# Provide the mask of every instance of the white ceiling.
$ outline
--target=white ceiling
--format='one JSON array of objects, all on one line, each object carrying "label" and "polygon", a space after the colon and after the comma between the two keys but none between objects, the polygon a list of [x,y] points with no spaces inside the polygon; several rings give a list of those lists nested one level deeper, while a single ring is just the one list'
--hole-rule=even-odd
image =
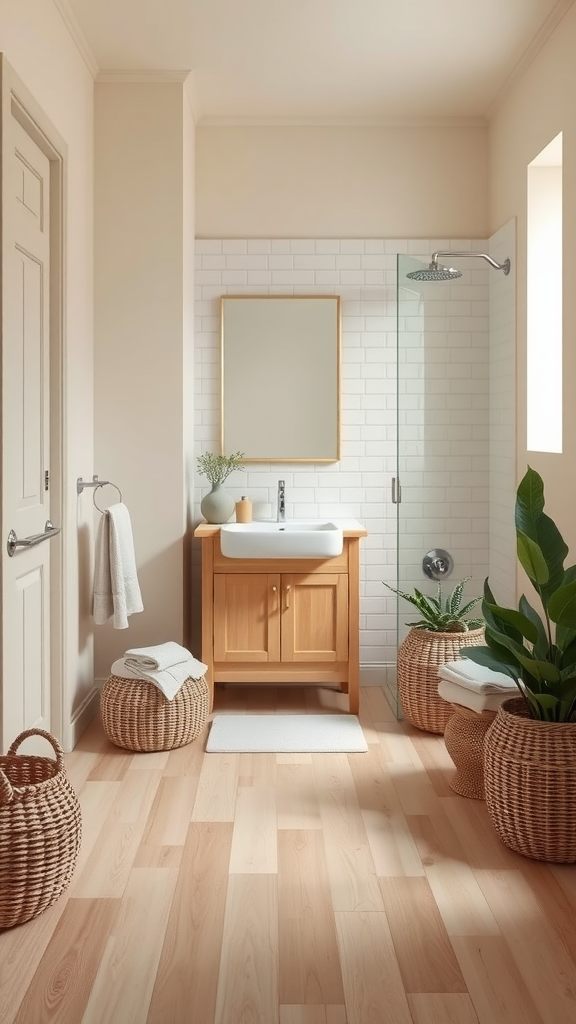
[{"label": "white ceiling", "polygon": [[197,117],[206,123],[366,122],[392,119],[484,117],[511,76],[527,65],[574,0],[54,0],[73,28],[79,27],[100,71],[151,74],[170,71],[191,71]]}]

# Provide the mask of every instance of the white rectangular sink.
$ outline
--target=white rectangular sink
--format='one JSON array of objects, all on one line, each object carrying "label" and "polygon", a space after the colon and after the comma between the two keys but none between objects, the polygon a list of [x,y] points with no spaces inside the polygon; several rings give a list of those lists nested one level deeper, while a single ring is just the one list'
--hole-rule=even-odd
[{"label": "white rectangular sink", "polygon": [[221,551],[224,556],[232,558],[315,558],[330,558],[341,554],[343,547],[343,530],[333,522],[318,520],[290,520],[285,522],[259,521],[246,524],[226,524],[221,527],[220,536]]}]

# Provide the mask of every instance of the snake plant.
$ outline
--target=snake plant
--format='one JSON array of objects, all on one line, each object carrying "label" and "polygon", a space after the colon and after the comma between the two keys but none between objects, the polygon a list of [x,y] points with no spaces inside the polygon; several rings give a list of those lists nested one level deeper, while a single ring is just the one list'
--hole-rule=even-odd
[{"label": "snake plant", "polygon": [[423,618],[415,622],[405,623],[413,628],[436,632],[465,632],[483,627],[485,621],[481,618],[465,618],[471,609],[481,601],[481,597],[476,597],[461,607],[464,587],[471,577],[466,577],[457,584],[446,599],[442,594],[442,583],[438,581],[436,597],[428,597],[415,587],[412,593],[405,593],[385,583],[386,587],[416,607]]}]

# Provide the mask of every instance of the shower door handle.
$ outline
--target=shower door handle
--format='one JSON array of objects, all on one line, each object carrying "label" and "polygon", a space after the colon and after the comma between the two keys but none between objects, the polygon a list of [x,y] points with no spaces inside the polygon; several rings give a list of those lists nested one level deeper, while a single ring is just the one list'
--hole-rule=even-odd
[{"label": "shower door handle", "polygon": [[392,503],[396,504],[400,503],[402,499],[401,494],[401,486],[399,478],[393,476],[392,481]]}]

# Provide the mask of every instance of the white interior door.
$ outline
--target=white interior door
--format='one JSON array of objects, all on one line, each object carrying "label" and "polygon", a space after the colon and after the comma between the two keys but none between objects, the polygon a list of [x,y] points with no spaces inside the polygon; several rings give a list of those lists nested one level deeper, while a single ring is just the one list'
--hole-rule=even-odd
[{"label": "white interior door", "polygon": [[[4,751],[20,731],[35,726],[51,730],[50,582],[52,539],[43,540],[51,516],[50,499],[50,162],[31,137],[13,116],[4,119],[3,196],[2,438],[2,691],[2,739]],[[13,555],[8,554],[9,531],[13,540],[28,542],[12,546]]]}]

